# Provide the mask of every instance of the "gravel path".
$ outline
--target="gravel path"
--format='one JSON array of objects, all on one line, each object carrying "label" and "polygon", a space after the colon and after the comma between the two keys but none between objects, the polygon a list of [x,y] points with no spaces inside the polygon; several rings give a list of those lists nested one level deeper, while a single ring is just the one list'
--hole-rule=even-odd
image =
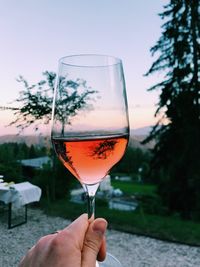
[{"label": "gravel path", "polygon": [[[171,243],[155,240],[151,238],[141,237],[111,230],[107,231],[107,242],[108,250],[120,260],[124,267],[196,267],[200,266],[200,248],[182,245],[178,245]],[[6,216],[1,213],[0,218],[0,267],[17,267],[20,259],[29,248],[42,236],[54,232],[55,230],[64,228],[70,222],[61,218],[49,217],[44,214],[40,209],[28,209],[28,220],[27,224],[8,230],[7,225]]]}]

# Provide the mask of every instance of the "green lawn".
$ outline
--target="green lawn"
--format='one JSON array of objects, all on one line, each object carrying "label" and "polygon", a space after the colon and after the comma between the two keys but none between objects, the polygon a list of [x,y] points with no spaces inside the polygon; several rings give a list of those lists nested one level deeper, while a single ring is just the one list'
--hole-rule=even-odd
[{"label": "green lawn", "polygon": [[120,188],[125,194],[130,195],[137,193],[145,195],[155,195],[156,187],[155,185],[145,184],[141,184],[134,182],[124,182],[120,181],[112,180],[112,186],[115,188]]},{"label": "green lawn", "polygon": [[[173,241],[195,245],[200,246],[200,224],[188,221],[183,221],[175,217],[161,216],[145,214],[140,210],[133,212],[122,211],[116,210],[111,210],[107,207],[99,206],[97,204],[96,213],[96,217],[102,217],[106,218],[109,224],[109,228],[131,233],[145,235],[165,240]],[[49,204],[44,200],[42,202],[42,206],[45,211],[50,215],[55,216],[59,216],[64,218],[73,220],[86,211],[86,205],[80,204],[75,204],[66,199],[61,199],[63,200],[55,201]]]}]

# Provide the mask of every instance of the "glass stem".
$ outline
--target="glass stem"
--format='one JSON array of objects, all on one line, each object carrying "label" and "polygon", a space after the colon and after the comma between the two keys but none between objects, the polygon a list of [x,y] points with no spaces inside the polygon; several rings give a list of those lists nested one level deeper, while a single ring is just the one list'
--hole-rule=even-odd
[{"label": "glass stem", "polygon": [[95,215],[95,195],[97,190],[99,186],[99,183],[90,185],[83,184],[83,186],[86,196],[87,202],[87,206],[88,218],[89,220],[93,220]]},{"label": "glass stem", "polygon": [[87,209],[88,217],[89,221],[90,219],[94,219],[95,215],[95,196],[90,196],[90,195],[86,193],[87,203]]}]

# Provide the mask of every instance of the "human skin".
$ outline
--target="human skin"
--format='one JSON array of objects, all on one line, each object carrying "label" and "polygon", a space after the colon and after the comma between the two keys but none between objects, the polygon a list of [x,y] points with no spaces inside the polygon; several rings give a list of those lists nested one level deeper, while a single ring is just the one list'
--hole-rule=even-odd
[{"label": "human skin", "polygon": [[88,217],[85,213],[77,219],[67,227],[60,231],[56,233],[48,235],[43,237],[31,248],[20,262],[19,267],[87,267],[96,267],[96,258],[100,261],[104,260],[106,256],[106,249],[105,232],[107,227],[107,223],[104,219],[100,218],[90,221],[88,221]]}]

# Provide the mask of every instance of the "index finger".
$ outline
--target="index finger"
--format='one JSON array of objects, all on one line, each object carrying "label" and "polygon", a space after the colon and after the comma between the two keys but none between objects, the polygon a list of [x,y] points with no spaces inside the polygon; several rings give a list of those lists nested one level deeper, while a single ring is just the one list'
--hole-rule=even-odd
[{"label": "index finger", "polygon": [[68,226],[62,230],[62,233],[67,235],[69,238],[69,235],[74,239],[75,243],[78,248],[82,249],[84,241],[85,235],[87,231],[89,224],[88,220],[88,216],[87,214],[83,214],[79,217]]}]

